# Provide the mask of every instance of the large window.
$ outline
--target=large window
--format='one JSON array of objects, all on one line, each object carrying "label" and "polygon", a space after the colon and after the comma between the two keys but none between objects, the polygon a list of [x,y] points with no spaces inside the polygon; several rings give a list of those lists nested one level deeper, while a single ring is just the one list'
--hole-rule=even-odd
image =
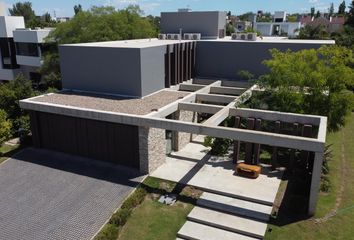
[{"label": "large window", "polygon": [[17,55],[30,56],[35,57],[39,57],[39,55],[38,44],[34,43],[27,43],[17,42],[16,45],[16,49]]},{"label": "large window", "polygon": [[14,69],[19,67],[17,64],[16,59],[16,55],[15,46],[14,42],[12,38],[0,38],[0,44],[1,60],[0,64],[2,64],[2,67],[5,69]]}]

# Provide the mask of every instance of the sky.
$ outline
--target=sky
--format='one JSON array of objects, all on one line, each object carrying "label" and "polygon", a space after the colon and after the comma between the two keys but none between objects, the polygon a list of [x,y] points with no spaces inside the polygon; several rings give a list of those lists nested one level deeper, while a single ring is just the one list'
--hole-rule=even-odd
[{"label": "sky", "polygon": [[[149,14],[157,16],[164,11],[175,11],[179,8],[189,8],[194,11],[209,10],[231,11],[233,14],[238,15],[250,11],[255,12],[260,10],[273,12],[277,10],[283,10],[292,13],[305,13],[309,12],[311,7],[315,7],[317,12],[317,10],[323,11],[327,11],[332,1],[335,7],[336,12],[342,0],[25,0],[33,2],[31,3],[37,15],[41,15],[46,12],[49,12],[54,17],[54,11],[57,17],[71,17],[73,14],[73,6],[77,4],[81,4],[85,10],[95,5],[98,6],[107,5],[114,6],[119,9],[123,8],[131,4],[138,4],[144,11],[145,15],[149,15]],[[9,7],[20,0],[6,0],[5,3]],[[348,0],[346,2],[347,6],[352,2]]]}]

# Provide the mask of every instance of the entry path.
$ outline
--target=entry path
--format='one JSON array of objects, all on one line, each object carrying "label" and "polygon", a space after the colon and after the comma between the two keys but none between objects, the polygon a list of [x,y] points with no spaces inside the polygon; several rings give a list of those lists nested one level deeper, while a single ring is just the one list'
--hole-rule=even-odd
[{"label": "entry path", "polygon": [[32,240],[69,239],[80,239],[87,240],[93,238],[115,210],[120,206],[122,202],[143,178],[135,170],[116,166],[87,159],[54,152],[29,148],[21,152],[0,165],[0,239],[6,239],[17,240],[21,239]]}]

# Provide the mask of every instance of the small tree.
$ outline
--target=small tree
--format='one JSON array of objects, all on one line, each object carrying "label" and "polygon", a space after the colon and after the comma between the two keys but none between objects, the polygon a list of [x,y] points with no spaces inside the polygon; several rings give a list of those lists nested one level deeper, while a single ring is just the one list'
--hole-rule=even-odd
[{"label": "small tree", "polygon": [[81,4],[77,4],[79,5],[76,5],[73,7],[74,9],[75,16],[76,15],[81,12],[82,12],[82,8]]},{"label": "small tree", "polygon": [[319,10],[316,12],[315,18],[317,18],[321,17],[321,14]]},{"label": "small tree", "polygon": [[11,122],[7,119],[7,115],[5,111],[0,109],[0,147],[11,135]]}]

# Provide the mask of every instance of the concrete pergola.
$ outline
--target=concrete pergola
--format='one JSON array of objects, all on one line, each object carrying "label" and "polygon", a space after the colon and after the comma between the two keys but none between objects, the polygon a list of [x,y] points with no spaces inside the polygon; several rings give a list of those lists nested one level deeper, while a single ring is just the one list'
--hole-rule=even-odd
[{"label": "concrete pergola", "polygon": [[[270,111],[240,108],[236,107],[246,101],[252,96],[252,92],[258,89],[256,85],[251,86],[246,82],[241,82],[199,79],[195,79],[193,82],[183,83],[174,88],[170,88],[169,91],[190,91],[191,93],[182,98],[163,107],[155,110],[148,114],[142,115],[121,113],[69,106],[44,102],[36,102],[31,99],[32,98],[20,101],[20,106],[24,109],[81,118],[136,126],[163,129],[173,131],[204,135],[221,138],[226,138],[244,142],[274,146],[313,152],[315,153],[312,176],[309,204],[308,208],[310,216],[314,214],[316,206],[320,183],[320,179],[325,145],[327,122],[327,118],[320,116],[296,114]],[[220,126],[219,126],[227,117],[233,117],[252,118],[273,121],[279,121],[289,123],[297,123],[318,126],[318,133],[316,138],[305,137],[274,133]],[[212,116],[202,123],[187,122],[165,118],[179,110],[211,114]],[[199,103],[202,102],[221,104],[222,105],[207,104]]]}]

